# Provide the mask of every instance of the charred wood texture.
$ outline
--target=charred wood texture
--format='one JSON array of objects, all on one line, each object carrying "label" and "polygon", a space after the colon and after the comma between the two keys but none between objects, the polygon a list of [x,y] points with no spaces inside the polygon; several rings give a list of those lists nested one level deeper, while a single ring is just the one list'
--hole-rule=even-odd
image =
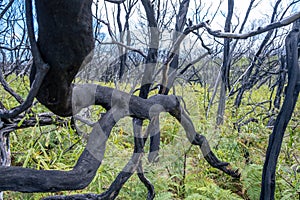
[{"label": "charred wood texture", "polygon": [[[154,76],[155,68],[157,62],[159,43],[159,33],[158,26],[153,3],[147,0],[141,0],[142,4],[145,10],[148,23],[149,31],[149,47],[147,55],[144,64],[145,65],[144,72],[142,79],[141,87],[139,95],[140,98],[147,99],[149,94],[151,85],[152,85]],[[133,126],[134,138],[134,154],[144,152],[144,145],[149,134],[150,136],[150,150],[148,158],[151,163],[158,157],[158,153],[160,144],[160,135],[159,124],[153,122],[157,122],[160,120],[156,117],[152,117],[150,124],[151,130],[143,137],[142,132],[143,119],[137,118],[133,118],[132,122]],[[138,177],[148,190],[148,194],[147,199],[149,200],[154,198],[155,194],[154,187],[151,183],[145,176],[142,165],[141,157],[138,157],[136,162],[138,163],[138,169],[134,169],[138,171]],[[124,176],[124,180],[128,180],[133,174],[134,172],[133,170],[129,173],[125,173],[121,172],[117,177]],[[120,186],[118,190],[122,189]],[[113,187],[114,184],[109,188]]]},{"label": "charred wood texture", "polygon": [[[36,5],[37,19],[39,28],[38,31],[38,47],[42,58],[50,67],[50,69],[46,75],[37,95],[37,99],[50,110],[54,113],[61,116],[68,116],[72,115],[71,99],[72,91],[72,82],[85,59],[89,59],[89,55],[92,51],[94,47],[94,43],[92,27],[92,15],[91,8],[92,0],[88,0],[84,1],[80,0],[73,0],[63,1],[55,0],[51,1],[41,0],[37,0]],[[31,72],[31,83],[34,79],[36,70],[36,66],[34,65]]]},{"label": "charred wood texture", "polygon": [[284,85],[286,81],[286,76],[287,72],[286,67],[286,60],[284,56],[282,55],[280,59],[280,71],[278,77],[277,83],[275,84],[279,85],[277,87],[276,95],[274,101],[274,107],[278,109],[280,108],[281,99],[281,95],[283,94],[284,89]]},{"label": "charred wood texture", "polygon": [[[145,99],[136,96],[132,96],[128,94],[111,88],[93,85],[81,85],[75,87],[74,94],[77,104],[77,110],[90,105],[88,104],[82,104],[80,100],[88,96],[95,98],[95,104],[100,105],[108,110],[106,113],[93,128],[88,140],[87,146],[72,170],[68,171],[46,170],[39,170],[16,167],[1,167],[0,170],[1,177],[0,182],[0,190],[4,191],[9,190],[27,192],[53,192],[57,191],[82,189],[88,185],[92,180],[96,172],[102,161],[105,150],[106,142],[110,134],[112,127],[122,118],[126,116],[142,119],[151,119],[163,112],[168,112],[178,120],[183,127],[190,142],[195,145],[199,146],[205,159],[213,166],[234,177],[239,177],[239,173],[229,168],[228,163],[220,161],[211,150],[207,140],[204,136],[197,133],[190,118],[184,111],[180,105],[177,97],[172,95],[158,95]],[[116,179],[109,190],[109,198],[114,197],[118,192],[127,179],[123,174],[134,172],[138,166],[140,157],[143,155],[143,152],[135,152],[130,161]]]},{"label": "charred wood texture", "polygon": [[[93,127],[85,149],[72,170],[67,171],[49,170],[38,170],[19,167],[0,167],[0,191],[41,192],[50,192],[83,189],[92,181],[103,159],[106,147],[106,143],[113,127],[120,119],[126,116],[132,117],[139,123],[134,123],[135,148],[131,159],[106,192],[102,194],[89,194],[69,196],[53,196],[45,199],[115,199],[122,187],[136,170],[140,179],[148,189],[148,199],[154,199],[154,187],[144,175],[141,162],[144,151],[144,145],[148,136],[152,134],[159,134],[159,124],[158,117],[161,112],[168,112],[180,122],[183,127],[190,142],[199,146],[201,151],[208,163],[235,178],[240,176],[238,172],[228,167],[228,163],[220,161],[213,153],[205,137],[196,132],[193,123],[182,107],[177,97],[172,95],[157,95],[147,98],[153,75],[153,67],[145,67],[145,75],[143,79],[141,94],[137,97],[114,89],[93,84],[75,85],[71,83],[81,66],[88,62],[92,54],[94,43],[92,28],[92,17],[91,8],[92,0],[71,0],[65,1],[55,0],[51,1],[37,0],[36,5],[38,25],[38,36],[37,47],[32,33],[30,37],[32,48],[36,48],[32,56],[40,58],[35,60],[30,77],[33,89],[38,89],[37,99],[51,111],[60,116],[70,116],[91,105],[98,105],[108,110]],[[44,63],[51,67],[44,78],[38,79],[41,83],[38,88],[34,88],[39,72]],[[157,48],[150,47],[146,65],[155,65],[157,57]],[[150,2],[142,1],[149,16],[149,23],[155,23]],[[143,119],[149,119],[150,123],[146,135],[142,135],[140,130]],[[153,44],[158,45],[158,33],[155,29],[151,34]],[[159,148],[159,140],[154,140],[151,148],[155,147]],[[26,0],[27,6],[30,10],[31,0]],[[28,19],[32,17],[32,13],[28,12]]]},{"label": "charred wood texture", "polygon": [[272,133],[269,137],[269,142],[267,150],[266,157],[263,169],[262,180],[261,192],[260,199],[263,200],[267,199],[272,200],[274,199],[275,189],[275,175],[277,162],[281,147],[283,139],[284,133],[291,118],[299,95],[300,85],[300,71],[298,62],[299,56],[298,51],[299,47],[300,35],[300,20],[298,20],[294,23],[292,31],[289,34],[286,39],[286,55],[287,59],[288,79],[288,84],[286,87],[286,92],[284,101],[280,111],[276,119],[275,125]]}]

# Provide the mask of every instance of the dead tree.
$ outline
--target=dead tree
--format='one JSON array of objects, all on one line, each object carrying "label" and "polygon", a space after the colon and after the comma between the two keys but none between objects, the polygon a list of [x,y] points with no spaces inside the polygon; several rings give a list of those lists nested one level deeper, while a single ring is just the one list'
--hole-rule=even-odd
[{"label": "dead tree", "polygon": [[[230,90],[229,75],[231,63],[230,54],[231,48],[230,44],[231,40],[228,38],[224,38],[223,60],[223,63],[220,71],[221,75],[220,94],[218,108],[216,122],[217,126],[223,124],[224,120],[225,109],[226,97],[226,90]],[[230,32],[231,30],[231,22],[233,14],[234,2],[234,0],[228,0],[228,12],[226,18],[224,31],[226,32]]]},{"label": "dead tree", "polygon": [[277,117],[273,131],[269,138],[269,142],[266,155],[262,176],[262,182],[260,200],[267,199],[273,200],[275,193],[275,175],[277,162],[281,147],[283,139],[284,133],[291,118],[298,98],[300,89],[299,84],[300,82],[299,77],[299,66],[298,62],[299,58],[299,46],[300,36],[299,32],[300,28],[300,22],[299,20],[300,16],[300,12],[295,14],[278,22],[274,22],[264,27],[248,33],[244,34],[239,34],[229,33],[218,31],[212,31],[210,27],[206,25],[207,30],[213,35],[217,37],[228,38],[243,39],[265,32],[269,31],[275,28],[281,27],[294,22],[293,28],[287,36],[285,45],[286,49],[286,58],[288,73],[288,84],[285,91],[285,98],[283,104]]},{"label": "dead tree", "polygon": [[[30,40],[32,53],[34,60],[30,76],[31,86],[27,99],[19,106],[9,111],[0,112],[0,118],[13,118],[29,108],[35,97],[52,112],[60,116],[71,116],[77,113],[83,108],[92,105],[99,105],[104,107],[107,111],[94,126],[84,150],[73,169],[69,171],[47,170],[38,170],[19,167],[0,167],[0,191],[8,190],[26,192],[53,192],[57,191],[83,189],[92,181],[103,159],[107,140],[115,124],[123,117],[130,116],[138,120],[149,119],[150,123],[145,136],[135,135],[135,149],[131,159],[106,192],[102,194],[89,194],[69,196],[54,196],[46,199],[115,199],[123,185],[134,171],[141,167],[140,160],[143,155],[143,148],[149,134],[156,131],[158,124],[155,117],[162,112],[168,112],[178,120],[185,130],[188,138],[191,143],[199,146],[205,158],[213,167],[217,168],[234,177],[239,177],[239,173],[229,168],[228,163],[220,161],[211,150],[206,138],[195,131],[192,121],[181,106],[178,97],[170,95],[155,95],[146,100],[142,94],[138,97],[110,88],[92,84],[76,85],[72,83],[76,74],[83,65],[88,62],[92,55],[94,44],[92,25],[92,15],[91,8],[92,0],[45,1],[39,0],[35,2],[38,25],[38,38],[37,43],[34,36],[32,6],[31,0],[26,0],[26,15],[28,34]],[[144,176],[139,176],[149,190],[148,199],[154,199],[154,192],[151,185]],[[147,6],[151,6],[150,1],[142,1]],[[108,0],[114,3],[122,3],[122,1]],[[147,87],[151,83],[145,83]]]},{"label": "dead tree", "polygon": [[299,95],[300,87],[300,71],[298,61],[299,57],[300,41],[300,20],[297,20],[294,24],[292,29],[286,39],[286,57],[288,73],[288,85],[286,86],[285,97],[283,104],[279,113],[276,119],[274,127],[272,133],[269,137],[269,142],[266,155],[262,176],[262,182],[260,200],[267,199],[273,200],[275,192],[275,175],[277,162],[280,151],[283,138],[286,129],[289,122],[291,118]]}]

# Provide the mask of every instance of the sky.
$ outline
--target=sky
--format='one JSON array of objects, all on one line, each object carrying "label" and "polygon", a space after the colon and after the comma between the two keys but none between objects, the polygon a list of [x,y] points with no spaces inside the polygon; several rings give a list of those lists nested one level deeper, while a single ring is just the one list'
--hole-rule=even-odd
[{"label": "sky", "polygon": [[[195,19],[200,14],[195,15],[196,6],[198,6],[200,1],[205,8],[201,11],[198,23],[209,20],[210,22],[210,26],[215,30],[223,30],[224,28],[225,20],[227,12],[227,0],[220,0],[222,1],[220,9],[214,19],[212,17],[216,12],[220,1],[216,0],[190,0],[190,2],[188,14],[188,18],[193,19],[193,24],[197,23]],[[259,27],[267,25],[269,23],[276,0],[256,0],[253,8],[250,13],[249,18],[246,24],[246,27],[243,32],[246,32],[253,29],[257,29]],[[238,24],[241,25],[246,13],[246,11],[251,1],[252,0],[234,0],[234,15],[232,19],[232,23],[233,27]],[[141,4],[141,0],[137,0],[140,2],[136,6],[136,8],[130,19],[130,28],[132,32],[142,27],[138,25],[134,28],[134,24],[139,24],[142,21],[146,26],[147,24],[146,20],[141,20],[139,13],[143,13],[144,9]],[[105,9],[103,8],[101,14],[103,17],[102,19],[110,22],[112,29],[116,26],[113,22],[114,20],[113,12],[116,12],[116,5],[111,3],[106,3],[108,11],[108,18],[106,18],[105,13]],[[294,6],[294,10],[290,9],[286,14],[287,17],[293,12],[300,11],[300,2]],[[294,0],[282,0],[281,5],[283,6],[278,10],[281,11],[285,9],[288,4]],[[107,29],[104,25],[100,30],[101,34],[108,35]],[[124,26],[125,16],[123,11],[121,14],[122,15],[121,20]],[[209,14],[204,17],[208,7],[210,7]],[[174,29],[174,23],[168,26],[169,29]],[[103,7],[104,3],[104,0],[98,2]],[[167,2],[167,0],[161,0],[161,4]],[[168,0],[174,3],[179,1]],[[177,4],[176,9],[178,10],[179,6]],[[105,38],[109,41],[110,37]],[[126,0],[125,4],[130,1]],[[170,7],[170,11],[174,8]]]},{"label": "sky", "polygon": [[[256,0],[250,13],[249,17],[249,21],[256,21],[260,22],[265,20],[269,21],[270,17],[272,14],[273,8],[276,2],[276,0]],[[240,18],[240,21],[244,19],[246,12],[251,1],[252,0],[235,0],[234,3],[234,14],[237,16],[233,16],[232,21],[233,25],[237,23],[237,18]],[[220,7],[220,11],[216,18],[218,20],[214,20],[210,25],[214,28],[219,29],[224,27],[225,19],[224,15],[228,14],[227,13],[227,4],[228,4],[226,0],[223,0],[223,1]],[[294,0],[282,0],[281,5],[282,7],[278,10],[283,10],[283,8],[286,8],[288,4]],[[211,0],[210,1],[206,1],[204,2],[211,3],[212,3],[214,8],[216,8],[219,1],[215,1]],[[295,12],[297,10],[299,13],[300,9],[300,2],[298,3],[298,7],[299,8],[293,11]],[[290,12],[287,13],[287,16],[293,12],[290,8]],[[193,4],[191,4],[191,9],[193,9]],[[297,5],[295,5],[295,8],[297,8]]]},{"label": "sky", "polygon": [[[256,0],[254,4],[254,5],[258,4],[252,10],[250,14],[250,19],[253,20],[259,20],[263,18],[269,18],[272,13],[273,7],[276,1],[277,0]],[[199,3],[200,2],[207,7],[211,5],[211,9],[210,13],[214,15],[214,11],[218,8],[219,1],[215,0],[192,0],[190,1],[189,10],[189,15],[192,15],[194,10],[195,10],[195,2]],[[247,9],[249,5],[251,0],[235,0],[234,3],[235,4],[234,8],[234,12],[237,16],[241,18],[240,20],[244,18]],[[224,21],[225,23],[225,19],[224,15],[226,15],[227,11],[227,2],[226,0],[222,0],[222,3],[220,9],[216,18],[218,20],[214,20],[211,25],[213,27],[223,27]],[[282,0],[282,6],[284,7],[294,0]],[[295,6],[294,12],[298,11],[299,13],[300,9],[300,2],[299,2],[297,7],[297,3]],[[114,6],[114,4],[108,3],[106,4],[109,10],[111,10]],[[139,10],[143,13],[143,8],[139,6]],[[131,20],[133,22],[138,19],[133,17]],[[235,22],[237,17],[233,17],[233,22]],[[102,5],[103,5],[103,0],[98,3]],[[109,16],[109,20],[112,21],[112,16]],[[166,2],[166,0],[161,0],[161,2]],[[135,13],[137,13],[137,10],[135,10]],[[177,6],[177,10],[178,8],[180,6]],[[290,11],[292,12],[291,8]]]}]

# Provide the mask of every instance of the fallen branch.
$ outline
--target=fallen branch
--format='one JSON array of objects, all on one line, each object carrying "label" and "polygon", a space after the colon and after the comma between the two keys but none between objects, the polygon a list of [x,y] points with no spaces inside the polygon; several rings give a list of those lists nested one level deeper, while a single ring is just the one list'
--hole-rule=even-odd
[{"label": "fallen branch", "polygon": [[40,126],[45,126],[53,124],[60,125],[66,124],[67,122],[68,121],[61,118],[60,118],[51,113],[41,113],[36,116],[28,117],[30,118],[24,120],[25,116],[26,115],[20,115],[14,118],[9,119],[11,120],[6,120],[2,122],[2,125],[0,125],[0,134],[7,134],[11,132],[19,129],[23,129],[36,126],[37,124]]}]

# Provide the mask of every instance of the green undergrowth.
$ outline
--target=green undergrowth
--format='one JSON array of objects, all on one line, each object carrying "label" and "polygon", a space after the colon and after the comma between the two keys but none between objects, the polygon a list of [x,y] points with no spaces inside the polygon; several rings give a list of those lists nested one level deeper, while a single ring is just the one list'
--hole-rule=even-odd
[{"label": "green undergrowth", "polygon": [[[143,164],[146,176],[155,187],[156,195],[155,200],[179,199],[196,200],[226,199],[230,200],[239,199],[259,199],[261,175],[264,158],[268,142],[268,137],[272,130],[267,124],[271,116],[276,114],[279,110],[270,110],[270,91],[264,87],[254,91],[246,93],[241,106],[237,109],[233,106],[234,100],[229,98],[227,102],[224,125],[216,127],[215,122],[217,103],[212,105],[207,117],[208,103],[212,93],[198,85],[187,85],[183,86],[176,86],[176,95],[182,96],[182,104],[190,115],[196,129],[199,133],[205,135],[217,157],[230,163],[233,169],[239,169],[241,176],[240,180],[234,179],[216,169],[212,168],[204,159],[199,148],[190,144],[187,139],[184,131],[178,122],[168,114],[164,113],[160,114],[161,146],[158,163],[148,163],[147,158],[149,143],[146,144],[145,153]],[[37,123],[35,127],[15,131],[10,134],[12,165],[41,169],[47,169],[68,170],[72,168],[85,146],[90,127],[80,124],[81,135],[71,128],[70,123],[61,126],[53,125],[44,127],[40,127]],[[130,158],[133,151],[133,137],[132,122],[130,118],[124,118],[118,122],[114,128],[108,141],[104,160],[91,184],[85,190],[67,192],[47,193],[32,193],[4,192],[4,199],[15,199],[34,200],[43,197],[56,194],[95,193],[102,193],[107,189]],[[276,199],[287,199],[298,200],[300,191],[300,133],[299,126],[300,120],[298,104],[286,132],[277,167],[276,183]],[[127,200],[134,199],[146,199],[147,191],[135,173],[123,187],[117,199]],[[24,99],[28,91],[28,80],[15,77],[9,77],[10,84]],[[104,110],[94,106],[84,112],[84,116],[89,116],[91,121],[96,121]],[[17,102],[0,88],[0,99],[9,108],[16,106]],[[49,111],[38,103],[31,109],[36,113]],[[145,121],[145,125],[149,122]]]}]

